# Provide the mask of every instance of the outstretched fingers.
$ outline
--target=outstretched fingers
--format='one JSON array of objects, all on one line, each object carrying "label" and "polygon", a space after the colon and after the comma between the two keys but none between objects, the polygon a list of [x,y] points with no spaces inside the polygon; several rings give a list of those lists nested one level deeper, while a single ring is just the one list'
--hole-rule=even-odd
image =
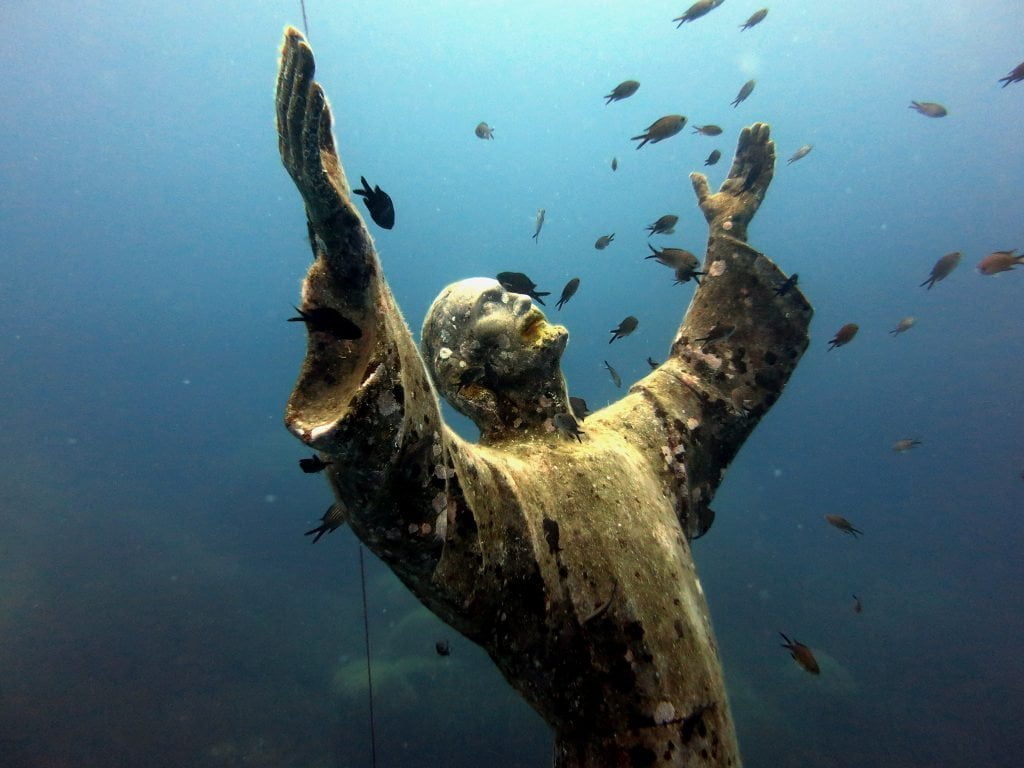
[{"label": "outstretched fingers", "polygon": [[697,172],[690,173],[690,179],[699,205],[703,206],[710,195],[710,191],[707,178],[705,174]]}]

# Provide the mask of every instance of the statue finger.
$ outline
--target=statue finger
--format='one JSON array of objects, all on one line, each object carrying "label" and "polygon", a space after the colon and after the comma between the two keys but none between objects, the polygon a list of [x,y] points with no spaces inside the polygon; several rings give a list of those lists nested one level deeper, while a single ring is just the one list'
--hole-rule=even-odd
[{"label": "statue finger", "polygon": [[702,173],[694,172],[690,174],[690,179],[699,205],[703,206],[710,193],[707,177]]},{"label": "statue finger", "polygon": [[287,166],[297,171],[302,160],[303,135],[309,129],[306,124],[308,96],[313,83],[315,64],[312,51],[304,40],[299,40],[294,47],[293,65],[294,71],[291,77],[291,87],[287,94],[287,110],[285,141],[287,145],[285,160]]},{"label": "statue finger", "polygon": [[294,79],[296,70],[297,54],[297,46],[302,40],[301,34],[292,27],[288,27],[285,32],[285,38],[283,43],[275,96],[276,115],[279,140],[279,148],[283,160],[287,160],[286,155],[288,144],[288,109],[291,99],[291,94],[294,88]]}]

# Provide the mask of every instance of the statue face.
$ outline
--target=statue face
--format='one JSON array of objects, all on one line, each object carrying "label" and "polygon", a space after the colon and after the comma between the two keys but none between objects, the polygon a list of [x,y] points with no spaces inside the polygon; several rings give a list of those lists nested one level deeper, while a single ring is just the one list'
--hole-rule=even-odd
[{"label": "statue face", "polygon": [[421,336],[424,355],[439,391],[458,408],[459,391],[473,384],[518,399],[530,396],[532,386],[539,392],[549,386],[552,379],[560,376],[560,359],[569,335],[564,327],[549,324],[541,311],[535,307],[529,296],[508,292],[495,279],[475,278],[451,284],[440,294],[431,307]]}]

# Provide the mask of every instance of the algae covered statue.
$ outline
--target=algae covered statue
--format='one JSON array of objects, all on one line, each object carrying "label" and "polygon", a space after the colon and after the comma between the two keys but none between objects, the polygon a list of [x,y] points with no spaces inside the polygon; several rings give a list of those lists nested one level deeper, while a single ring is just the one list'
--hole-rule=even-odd
[{"label": "algae covered statue", "polygon": [[[563,434],[571,411],[559,360],[568,338],[565,328],[549,324],[527,296],[507,292],[493,279],[470,279],[447,286],[433,304],[423,328],[421,355],[385,281],[373,243],[355,204],[332,138],[330,109],[314,74],[313,53],[297,29],[286,30],[277,89],[277,120],[282,160],[304,200],[315,259],[303,284],[301,309],[308,328],[308,352],[286,411],[287,429],[325,458],[338,509],[358,537],[440,618],[486,649],[507,679],[555,730],[555,766],[738,766],[740,759],[708,611],[689,545],[711,525],[710,501],[730,460],[783,388],[806,345],[810,308],[798,290],[776,295],[785,277],[772,262],[745,243],[746,232],[774,173],[774,150],[766,124],[744,129],[729,177],[715,194],[696,173],[691,179],[710,231],[704,278],[672,343],[668,359],[617,402],[587,417],[582,435]],[[479,444],[466,442],[444,425],[435,389],[480,427]]]}]

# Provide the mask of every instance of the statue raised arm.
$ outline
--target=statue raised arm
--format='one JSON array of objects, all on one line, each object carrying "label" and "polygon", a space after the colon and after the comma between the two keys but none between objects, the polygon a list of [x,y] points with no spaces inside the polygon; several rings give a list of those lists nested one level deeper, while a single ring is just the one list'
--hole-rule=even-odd
[{"label": "statue raised arm", "polygon": [[[587,418],[581,434],[562,435],[570,410],[560,359],[569,335],[563,327],[549,324],[527,296],[510,293],[494,280],[477,278],[448,285],[434,302],[423,327],[420,355],[391,295],[363,220],[354,206],[331,135],[331,112],[313,74],[313,54],[298,30],[286,30],[277,95],[281,156],[304,200],[315,259],[304,282],[301,309],[309,331],[308,353],[286,413],[286,425],[299,439],[331,459],[326,473],[353,530],[435,614],[486,649],[505,676],[556,731],[555,766],[739,766],[739,755],[706,604],[690,551],[690,541],[711,526],[710,501],[730,460],[784,385],[806,345],[810,308],[797,290],[776,294],[784,278],[773,263],[746,244],[746,228],[771,181],[775,152],[765,125],[744,129],[729,179],[712,195],[701,175],[692,180],[710,229],[705,277],[661,367],[635,384],[624,398]],[[481,428],[479,444],[464,442],[443,423],[430,379],[440,394]]]}]

